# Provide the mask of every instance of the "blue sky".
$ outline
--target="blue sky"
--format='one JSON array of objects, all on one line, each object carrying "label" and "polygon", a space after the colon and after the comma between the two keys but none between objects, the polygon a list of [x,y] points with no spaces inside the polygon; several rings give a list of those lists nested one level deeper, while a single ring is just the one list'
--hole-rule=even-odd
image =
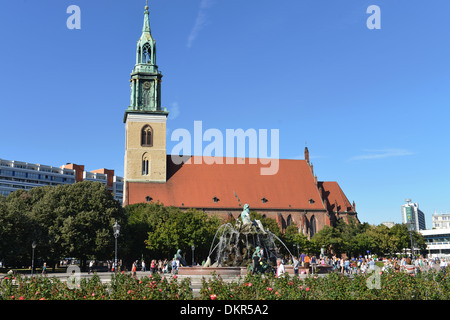
[{"label": "blue sky", "polygon": [[[168,124],[168,153],[177,142],[170,142],[170,133],[177,128],[193,129],[194,120],[202,120],[204,129],[280,129],[280,158],[302,158],[306,141],[318,180],[338,181],[350,201],[355,201],[360,220],[374,225],[386,221],[401,222],[400,207],[409,197],[425,212],[428,229],[434,211],[450,211],[449,129],[450,77],[450,25],[448,21],[449,0],[276,0],[150,0],[151,33],[157,42],[157,63],[163,75],[162,104],[171,112]],[[102,168],[114,169],[118,175],[123,175],[124,143],[123,114],[128,105],[130,96],[129,79],[135,60],[136,43],[142,30],[144,0],[4,0],[0,12],[0,91],[1,123],[0,158],[59,166],[69,162],[84,164],[87,170]],[[81,30],[69,30],[66,25],[68,5],[78,5],[81,10]],[[370,30],[365,23],[370,16],[366,11],[371,4],[381,8],[381,30]]]}]

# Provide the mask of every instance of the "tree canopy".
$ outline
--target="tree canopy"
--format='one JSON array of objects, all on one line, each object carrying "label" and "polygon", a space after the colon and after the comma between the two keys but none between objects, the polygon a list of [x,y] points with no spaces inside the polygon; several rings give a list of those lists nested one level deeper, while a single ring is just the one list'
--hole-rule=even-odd
[{"label": "tree canopy", "polygon": [[115,221],[124,221],[123,209],[104,185],[98,182],[85,181],[69,185],[51,186],[33,188],[28,191],[19,190],[10,194],[7,198],[0,201],[0,256],[8,265],[30,265],[31,243],[35,241],[37,245],[36,252],[37,256],[51,264],[64,257],[73,257],[84,261],[89,258],[106,259],[110,258],[114,243],[112,233],[112,227]]},{"label": "tree canopy", "polygon": [[128,230],[130,237],[127,246],[130,250],[127,255],[134,255],[134,260],[143,256],[151,258],[172,258],[179,248],[190,257],[188,261],[192,260],[191,245],[195,245],[195,256],[202,258],[208,254],[209,247],[220,224],[220,219],[214,216],[209,216],[202,211],[192,209],[184,210],[173,207],[166,207],[159,203],[152,203],[148,204],[136,204],[127,206],[126,209],[128,220]]}]

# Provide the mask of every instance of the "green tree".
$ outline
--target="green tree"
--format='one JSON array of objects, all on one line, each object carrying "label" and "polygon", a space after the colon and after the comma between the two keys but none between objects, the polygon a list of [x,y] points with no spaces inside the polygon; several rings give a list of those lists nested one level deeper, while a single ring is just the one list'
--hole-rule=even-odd
[{"label": "green tree", "polygon": [[8,266],[24,266],[31,265],[31,245],[34,240],[35,224],[29,213],[33,204],[33,200],[25,190],[19,190],[10,194],[6,199],[4,197],[0,202],[0,256]]},{"label": "green tree", "polygon": [[53,230],[61,232],[59,238],[51,232],[51,238],[55,241],[60,241],[63,253],[67,256],[76,257],[80,259],[82,268],[86,266],[86,259],[96,259],[103,260],[112,258],[114,243],[112,227],[116,220],[120,224],[124,225],[126,221],[123,209],[120,204],[106,188],[102,183],[96,182],[84,181],[74,184],[61,186],[54,188],[49,196],[53,201],[51,209],[58,213]]},{"label": "green tree", "polygon": [[302,233],[298,232],[298,227],[295,225],[291,225],[286,228],[285,233],[283,237],[283,242],[288,246],[290,250],[293,255],[298,256],[303,252],[309,251],[311,246],[311,245],[306,236],[305,237]]},{"label": "green tree", "polygon": [[124,221],[123,209],[104,185],[98,182],[85,181],[69,185],[38,187],[28,191],[19,190],[10,194],[0,205],[0,256],[14,266],[31,262],[31,242],[37,241],[36,255],[52,267],[63,257],[73,257],[81,259],[83,268],[86,258],[106,259],[112,256],[114,239],[112,235],[112,226],[115,220]]},{"label": "green tree", "polygon": [[128,220],[127,232],[133,234],[127,243],[127,253],[130,259],[134,260],[139,258],[144,255],[152,259],[167,258],[172,258],[178,249],[181,249],[188,263],[192,261],[191,245],[195,245],[195,252],[196,260],[200,260],[207,257],[211,243],[217,230],[221,222],[218,217],[213,216],[209,216],[204,212],[192,209],[184,211],[178,208],[172,207],[165,207],[159,203],[151,203],[149,204],[140,204],[127,206],[126,209]]}]

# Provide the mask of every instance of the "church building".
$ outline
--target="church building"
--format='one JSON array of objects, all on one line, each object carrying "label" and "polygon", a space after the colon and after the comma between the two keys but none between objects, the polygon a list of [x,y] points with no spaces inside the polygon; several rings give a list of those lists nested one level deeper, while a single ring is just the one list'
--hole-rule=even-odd
[{"label": "church building", "polygon": [[272,175],[261,175],[262,164],[249,161],[234,161],[230,164],[224,161],[195,161],[197,156],[185,156],[183,162],[173,161],[166,149],[166,126],[168,111],[161,108],[161,83],[162,75],[156,63],[156,50],[155,41],[151,34],[148,5],[144,12],[144,23],[141,37],[137,43],[136,54],[136,63],[131,74],[131,101],[124,114],[125,132],[124,186],[123,205],[147,202],[158,202],[183,209],[194,208],[226,219],[237,219],[242,211],[245,203],[249,204],[251,210],[277,221],[282,230],[291,225],[298,226],[298,231],[310,238],[326,225],[334,226],[339,218],[348,222],[350,216],[358,220],[354,202],[351,204],[336,181],[318,181],[309,158],[309,149],[305,147],[304,160],[279,159],[278,172]]}]

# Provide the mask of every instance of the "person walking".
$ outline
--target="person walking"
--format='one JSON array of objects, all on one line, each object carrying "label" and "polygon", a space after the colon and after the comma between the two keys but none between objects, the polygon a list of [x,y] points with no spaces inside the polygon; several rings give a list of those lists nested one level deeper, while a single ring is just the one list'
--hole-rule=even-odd
[{"label": "person walking", "polygon": [[306,273],[309,274],[310,260],[310,258],[308,254],[306,254],[304,258],[304,266],[306,269]]},{"label": "person walking", "polygon": [[440,263],[440,267],[441,271],[445,274],[444,275],[446,274],[446,269],[448,265],[447,266],[447,262],[445,258],[442,258]]},{"label": "person walking", "polygon": [[136,275],[136,262],[133,262],[132,267],[132,274],[134,278]]},{"label": "person walking", "polygon": [[172,274],[175,275],[178,273],[177,261],[178,259],[173,258],[172,261]]},{"label": "person walking", "polygon": [[311,264],[312,274],[315,274],[317,269],[316,270],[317,266],[317,262],[316,257],[315,255],[312,255],[311,260]]},{"label": "person walking", "polygon": [[304,259],[306,255],[304,254],[306,253],[302,253],[300,256],[300,262],[302,267],[304,267]]},{"label": "person walking", "polygon": [[344,267],[345,273],[349,274],[347,273],[349,273],[350,261],[346,258],[344,262]]},{"label": "person walking", "polygon": [[89,267],[88,274],[91,274],[93,271],[94,262],[92,259],[89,263]]},{"label": "person walking", "polygon": [[277,261],[277,268],[276,275],[279,279],[279,277],[284,275],[285,273],[285,267],[280,258],[278,258]]},{"label": "person walking", "polygon": [[152,274],[155,273],[156,266],[156,262],[155,260],[151,260],[150,270]]},{"label": "person walking", "polygon": [[299,261],[295,255],[293,261],[293,265],[294,275],[297,276],[298,276],[299,272]]},{"label": "person walking", "polygon": [[45,275],[47,274],[47,266],[46,262],[44,262],[42,270],[42,274]]},{"label": "person walking", "polygon": [[159,259],[158,262],[158,271],[161,275],[163,272],[163,263],[161,259]]},{"label": "person walking", "polygon": [[141,265],[141,271],[145,272],[146,270],[146,265],[144,260],[142,260]]}]

